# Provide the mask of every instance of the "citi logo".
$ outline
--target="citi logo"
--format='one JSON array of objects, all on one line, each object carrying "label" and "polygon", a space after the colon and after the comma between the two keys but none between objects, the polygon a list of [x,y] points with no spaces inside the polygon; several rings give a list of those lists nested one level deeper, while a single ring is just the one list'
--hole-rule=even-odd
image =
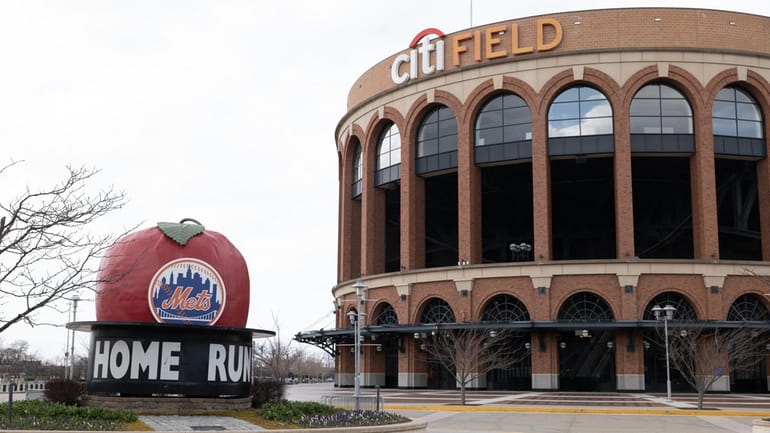
[{"label": "citi logo", "polygon": [[[437,71],[445,70],[444,33],[436,28],[428,28],[418,33],[412,40],[409,46],[410,50],[408,54],[404,53],[397,56],[391,66],[391,75],[392,81],[396,84],[402,84],[410,79],[418,77],[418,67],[422,75],[430,75]],[[431,53],[435,51],[435,64],[431,63]],[[408,64],[406,70],[401,72],[402,64]],[[435,39],[435,45],[432,43]]]}]

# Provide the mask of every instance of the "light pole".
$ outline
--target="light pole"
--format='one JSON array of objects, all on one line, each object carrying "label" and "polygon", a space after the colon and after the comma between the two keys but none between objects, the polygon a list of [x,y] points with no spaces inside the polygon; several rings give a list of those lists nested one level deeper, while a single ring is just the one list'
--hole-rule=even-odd
[{"label": "light pole", "polygon": [[360,349],[361,345],[360,338],[360,325],[362,317],[366,314],[361,311],[364,302],[363,297],[363,292],[368,287],[359,280],[352,286],[356,291],[356,302],[357,304],[355,312],[351,311],[348,313],[350,321],[354,326],[354,355],[355,362],[354,385],[355,410],[360,410]]},{"label": "light pole", "polygon": [[667,322],[673,318],[673,314],[677,309],[670,304],[666,304],[662,309],[659,305],[655,305],[652,309],[655,316],[656,320],[664,320],[664,326],[665,353],[666,359],[666,375],[667,379],[666,383],[667,387],[667,401],[671,402],[671,392],[670,369],[669,350],[668,333]]},{"label": "light pole", "polygon": [[[75,332],[74,328],[71,332],[71,341],[69,355],[70,353],[70,359],[69,374],[68,379],[73,380],[74,361],[75,361],[74,354]],[[73,306],[72,318],[72,322],[76,321],[77,308],[77,304],[80,299],[78,294],[74,294],[72,298]]]}]

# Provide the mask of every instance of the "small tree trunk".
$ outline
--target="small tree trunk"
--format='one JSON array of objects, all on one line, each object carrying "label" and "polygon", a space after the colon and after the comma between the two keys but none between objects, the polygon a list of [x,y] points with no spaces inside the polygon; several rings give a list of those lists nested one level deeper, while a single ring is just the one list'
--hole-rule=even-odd
[{"label": "small tree trunk", "polygon": [[465,382],[461,382],[460,384],[461,396],[461,405],[465,405],[466,403],[466,395],[465,390],[466,392],[466,386]]},{"label": "small tree trunk", "polygon": [[703,409],[703,402],[705,394],[705,390],[699,390],[698,393],[697,409],[699,410]]}]

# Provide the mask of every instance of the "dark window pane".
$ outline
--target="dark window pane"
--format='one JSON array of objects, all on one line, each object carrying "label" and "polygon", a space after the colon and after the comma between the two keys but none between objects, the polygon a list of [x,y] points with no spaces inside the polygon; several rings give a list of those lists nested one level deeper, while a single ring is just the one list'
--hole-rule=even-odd
[{"label": "dark window pane", "polygon": [[502,111],[496,110],[498,111],[481,112],[477,120],[476,127],[478,129],[493,127],[502,125],[503,121]]},{"label": "dark window pane", "polygon": [[504,142],[508,142],[526,140],[531,140],[531,124],[525,124],[523,125],[514,125],[505,127],[503,135]]},{"label": "dark window pane", "polygon": [[499,97],[495,97],[487,102],[482,111],[495,110],[501,110],[503,107],[503,101],[504,97],[503,97],[497,96]]},{"label": "dark window pane", "polygon": [[418,142],[437,138],[438,132],[437,126],[434,122],[433,124],[423,125],[420,129],[418,135]]},{"label": "dark window pane", "polygon": [[528,107],[519,107],[515,108],[510,108],[503,111],[504,116],[503,117],[505,125],[527,123],[531,122],[531,116]]},{"label": "dark window pane", "polygon": [[492,128],[484,130],[478,132],[477,146],[482,146],[496,144],[503,142],[503,128]]},{"label": "dark window pane", "polygon": [[457,125],[453,116],[452,118],[440,121],[438,125],[438,137],[446,137],[452,135],[457,135]]},{"label": "dark window pane", "polygon": [[516,95],[511,94],[503,95],[503,107],[505,108],[528,107],[523,99]]},{"label": "dark window pane", "polygon": [[444,137],[439,139],[438,144],[438,153],[444,153],[457,150],[457,145],[456,136],[451,136],[449,137]]}]

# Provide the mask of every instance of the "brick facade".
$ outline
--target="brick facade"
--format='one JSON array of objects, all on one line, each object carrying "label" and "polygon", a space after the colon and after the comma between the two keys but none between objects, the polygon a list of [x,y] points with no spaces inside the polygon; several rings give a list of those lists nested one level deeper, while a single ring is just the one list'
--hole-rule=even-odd
[{"label": "brick facade", "polygon": [[[537,19],[553,19],[560,23],[564,33],[560,44],[551,50],[513,56],[510,37],[502,37],[496,49],[510,54],[500,59],[476,61],[472,52],[461,54],[459,66],[452,65],[452,37],[470,32],[483,38],[488,26],[444,36],[447,69],[397,85],[390,80],[390,69],[396,54],[378,64],[356,81],[349,95],[349,111],[337,126],[340,180],[338,284],[333,290],[338,308],[338,327],[348,327],[346,314],[354,305],[353,281],[359,277],[368,286],[367,321],[385,302],[394,308],[400,325],[418,324],[423,305],[436,297],[450,304],[458,323],[479,321],[485,306],[495,295],[510,294],[525,306],[533,322],[555,322],[565,301],[576,293],[592,293],[608,304],[615,321],[640,321],[655,296],[671,292],[685,297],[701,320],[724,321],[733,302],[744,293],[760,296],[768,291],[764,283],[747,274],[747,269],[770,275],[770,172],[766,158],[757,161],[762,261],[720,261],[714,145],[711,114],[715,95],[726,86],[736,86],[750,93],[764,113],[770,113],[770,17],[709,10],[644,8],[580,11],[497,23],[519,31],[519,47],[536,44],[534,30]],[[589,86],[603,93],[612,105],[614,149],[615,258],[606,260],[553,261],[550,159],[548,152],[548,112],[551,102],[562,90],[576,85]],[[689,156],[694,258],[686,260],[638,260],[635,245],[629,108],[634,95],[643,85],[661,82],[675,88],[685,96],[693,112],[695,152]],[[474,163],[474,125],[476,114],[491,97],[504,91],[516,94],[527,103],[532,116],[531,149],[534,249],[531,262],[482,264],[480,167]],[[426,112],[440,103],[453,111],[458,123],[457,204],[458,261],[465,261],[464,266],[425,269],[425,179],[416,173],[414,160],[417,129]],[[401,134],[400,222],[400,272],[384,273],[384,197],[373,181],[377,139],[387,121],[395,123]],[[641,331],[618,329],[613,331],[616,389],[644,390],[645,350]],[[560,339],[558,331],[530,332],[532,388],[558,389]],[[402,336],[399,341],[398,367],[399,387],[426,387],[426,362],[419,357],[419,341]],[[366,349],[362,364],[376,386],[386,370],[383,355],[371,346]],[[353,156],[357,145],[363,148],[364,179],[361,197],[351,196]],[[339,373],[352,374],[352,354],[344,350],[338,360]],[[767,117],[764,118],[764,137],[768,136]]]}]

